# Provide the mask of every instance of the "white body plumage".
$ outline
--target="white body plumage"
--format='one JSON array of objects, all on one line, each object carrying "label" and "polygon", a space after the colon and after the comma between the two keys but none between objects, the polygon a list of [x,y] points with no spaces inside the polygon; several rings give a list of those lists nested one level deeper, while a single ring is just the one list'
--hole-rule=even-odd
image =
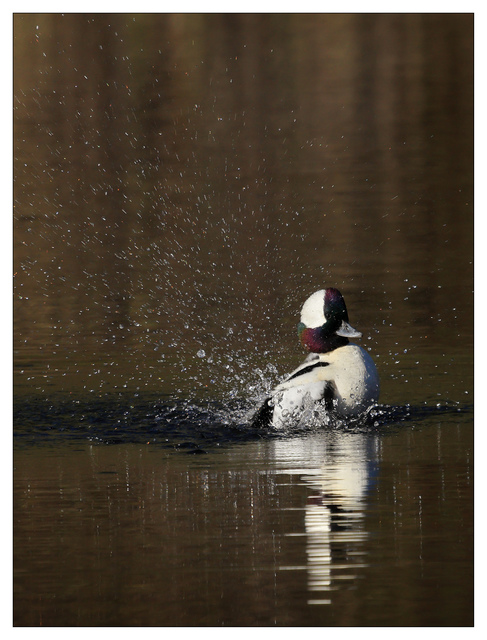
[{"label": "white body plumage", "polygon": [[282,383],[275,388],[269,401],[273,408],[272,424],[276,427],[282,427],[294,417],[299,416],[306,407],[313,403],[324,401],[330,410],[343,417],[353,417],[359,415],[379,399],[379,377],[374,363],[370,355],[362,348],[353,343],[323,354],[312,354]]}]

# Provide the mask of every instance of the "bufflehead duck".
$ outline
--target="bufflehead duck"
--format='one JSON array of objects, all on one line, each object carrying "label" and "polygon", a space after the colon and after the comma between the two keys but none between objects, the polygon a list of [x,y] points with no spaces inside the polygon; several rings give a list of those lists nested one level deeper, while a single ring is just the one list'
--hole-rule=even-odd
[{"label": "bufflehead duck", "polygon": [[359,338],[362,334],[349,325],[345,302],[340,292],[335,288],[327,288],[314,293],[304,302],[298,327],[298,333],[301,343],[310,353],[301,365],[273,390],[270,397],[266,399],[255,415],[252,421],[253,426],[266,426],[271,424],[276,428],[282,427],[302,417],[305,410],[310,409],[318,402],[323,403],[326,409],[341,417],[351,417],[358,416],[379,399],[379,377],[373,360],[365,350],[358,346],[349,342],[349,338]]}]

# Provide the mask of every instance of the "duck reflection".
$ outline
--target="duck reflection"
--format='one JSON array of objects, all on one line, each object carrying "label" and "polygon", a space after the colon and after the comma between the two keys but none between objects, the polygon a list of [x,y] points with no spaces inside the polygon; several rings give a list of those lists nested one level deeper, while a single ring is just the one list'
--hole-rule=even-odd
[{"label": "duck reflection", "polygon": [[[320,433],[309,438],[292,441],[292,459],[300,457],[302,466],[299,470],[302,479],[311,490],[306,503],[304,521],[306,539],[308,604],[331,604],[332,592],[351,587],[365,565],[367,552],[365,545],[368,534],[366,526],[367,496],[374,484],[378,469],[379,445],[377,436],[365,433],[350,433],[336,431]],[[319,467],[303,469],[305,459],[313,464],[320,455]]]}]

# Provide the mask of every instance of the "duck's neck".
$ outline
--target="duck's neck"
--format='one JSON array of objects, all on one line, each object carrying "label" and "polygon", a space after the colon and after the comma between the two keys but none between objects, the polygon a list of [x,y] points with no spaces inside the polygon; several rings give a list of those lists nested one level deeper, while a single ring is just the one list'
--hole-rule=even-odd
[{"label": "duck's neck", "polygon": [[323,327],[311,328],[306,328],[303,323],[298,323],[298,333],[302,346],[309,351],[315,353],[326,353],[348,344],[349,342],[348,338],[336,335],[336,333],[328,334],[327,335]]}]

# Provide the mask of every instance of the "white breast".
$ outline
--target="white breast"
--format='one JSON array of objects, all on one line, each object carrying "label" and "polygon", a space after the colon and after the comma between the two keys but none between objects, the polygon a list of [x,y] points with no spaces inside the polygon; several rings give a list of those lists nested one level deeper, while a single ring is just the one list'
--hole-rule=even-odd
[{"label": "white breast", "polygon": [[379,399],[379,379],[376,367],[370,355],[363,349],[356,345],[350,344],[327,354],[330,365],[328,373],[335,383],[338,403],[337,410],[344,415],[358,415]]}]

